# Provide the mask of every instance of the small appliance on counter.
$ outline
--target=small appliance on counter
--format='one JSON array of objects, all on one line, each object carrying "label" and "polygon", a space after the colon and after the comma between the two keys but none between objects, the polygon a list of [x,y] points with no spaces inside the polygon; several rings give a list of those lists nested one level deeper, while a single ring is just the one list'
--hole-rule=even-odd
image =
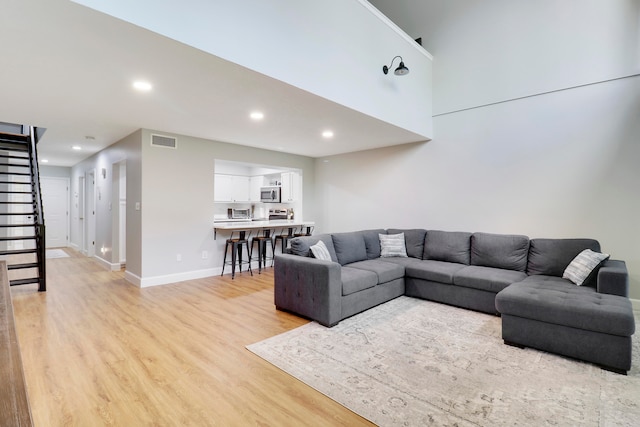
[{"label": "small appliance on counter", "polygon": [[270,186],[268,187],[261,187],[260,192],[260,196],[261,202],[268,203],[281,203],[281,187],[277,186]]},{"label": "small appliance on counter", "polygon": [[251,221],[251,210],[247,208],[245,209],[235,209],[229,208],[231,209],[227,209],[227,214],[214,214],[214,222],[240,222]]},{"label": "small appliance on counter", "polygon": [[228,214],[230,219],[237,219],[250,220],[251,218],[251,210],[248,208],[230,208],[232,209],[228,209]]},{"label": "small appliance on counter", "polygon": [[269,209],[269,217],[268,215],[269,220],[284,220],[288,219],[288,210],[286,209]]}]

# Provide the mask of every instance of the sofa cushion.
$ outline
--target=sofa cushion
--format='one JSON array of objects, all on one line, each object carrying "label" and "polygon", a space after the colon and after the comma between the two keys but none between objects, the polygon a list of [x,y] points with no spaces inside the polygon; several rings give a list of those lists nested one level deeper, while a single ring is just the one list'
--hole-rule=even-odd
[{"label": "sofa cushion", "polygon": [[405,270],[404,266],[397,264],[387,262],[377,259],[379,260],[366,260],[348,264],[347,267],[352,268],[356,268],[376,273],[378,277],[378,283],[380,284],[405,277]]},{"label": "sofa cushion", "polygon": [[358,261],[367,260],[367,254],[365,242],[362,232],[348,232],[346,233],[336,233],[332,234],[333,242],[338,262],[343,265]]},{"label": "sofa cushion", "polygon": [[331,235],[327,234],[322,234],[320,235],[297,237],[290,240],[290,250],[292,254],[300,256],[309,257],[310,255],[310,247],[316,244],[320,239],[325,244],[333,262],[338,262]]},{"label": "sofa cushion", "polygon": [[368,259],[375,259],[381,257],[381,250],[380,243],[379,234],[386,234],[386,231],[383,229],[377,229],[375,230],[366,230],[362,231],[363,236],[365,241],[366,250]]},{"label": "sofa cushion", "polygon": [[527,267],[527,273],[530,275],[548,275],[561,277],[565,269],[576,256],[585,249],[590,249],[596,252],[600,252],[600,245],[598,241],[593,239],[559,239],[538,238],[530,240],[530,244]]},{"label": "sofa cushion", "polygon": [[453,282],[455,285],[497,293],[513,283],[521,281],[527,277],[526,273],[518,271],[489,267],[475,266],[465,266],[454,274]]},{"label": "sofa cushion", "polygon": [[404,235],[402,232],[398,234],[379,234],[380,243],[381,247],[381,257],[407,257]]},{"label": "sofa cushion", "polygon": [[474,233],[471,237],[471,265],[489,267],[519,271],[525,272],[527,265],[527,258],[529,247],[529,237],[521,235],[508,235],[484,233]]},{"label": "sofa cushion", "polygon": [[414,263],[405,268],[407,277],[411,277],[421,279],[447,284],[453,284],[453,279],[456,272],[465,267],[463,264],[431,260],[424,260],[418,263]]},{"label": "sofa cushion", "polygon": [[346,267],[341,267],[342,291],[342,295],[344,296],[376,286],[378,283],[378,276],[374,272],[361,269]]},{"label": "sofa cushion", "polygon": [[609,258],[609,254],[604,254],[599,252],[595,252],[589,249],[585,249],[576,256],[567,267],[564,272],[562,278],[567,279],[579,286],[581,286],[588,278],[603,262]]},{"label": "sofa cushion", "polygon": [[598,293],[592,288],[579,287],[567,280],[554,276],[535,275],[529,277],[521,282],[511,285],[496,296],[496,307],[500,313],[589,331],[593,331],[626,337],[632,335],[635,331],[635,325],[631,303],[628,298],[612,295]]},{"label": "sofa cushion", "polygon": [[410,257],[421,259],[424,251],[424,245],[426,233],[426,230],[422,229],[388,229],[387,232],[389,234],[395,234],[404,233],[406,246],[407,255]]},{"label": "sofa cushion", "polygon": [[433,230],[427,230],[424,248],[423,259],[428,260],[444,261],[454,263],[469,265],[470,259],[471,233],[465,232],[456,232]]},{"label": "sofa cushion", "polygon": [[386,258],[381,258],[382,261],[399,265],[404,266],[404,267],[413,265],[421,263],[422,261],[418,259],[409,257],[384,257]]}]

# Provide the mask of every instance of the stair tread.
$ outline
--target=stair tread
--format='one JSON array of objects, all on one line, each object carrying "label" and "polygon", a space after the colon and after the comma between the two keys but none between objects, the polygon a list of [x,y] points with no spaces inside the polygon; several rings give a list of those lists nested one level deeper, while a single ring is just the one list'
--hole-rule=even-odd
[{"label": "stair tread", "polygon": [[0,237],[0,241],[10,241],[29,240],[35,240],[36,238],[35,234],[34,236],[24,236],[4,237]]},{"label": "stair tread", "polygon": [[11,280],[10,282],[10,286],[15,286],[29,284],[39,283],[40,281],[39,277],[36,277],[32,278],[19,279]]},{"label": "stair tread", "polygon": [[30,216],[35,215],[35,212],[26,212],[12,213],[8,213],[0,212],[0,216]]},{"label": "stair tread", "polygon": [[12,250],[0,251],[0,255],[7,255],[26,254],[36,253],[39,251],[36,249],[20,249],[18,250]]},{"label": "stair tread", "polygon": [[14,172],[0,171],[0,174],[4,175],[17,176],[31,176],[31,174],[30,173],[22,172]]},{"label": "stair tread", "polygon": [[7,270],[23,270],[27,268],[38,268],[38,263],[36,262],[26,262],[28,263],[20,264],[15,264],[7,265]]}]

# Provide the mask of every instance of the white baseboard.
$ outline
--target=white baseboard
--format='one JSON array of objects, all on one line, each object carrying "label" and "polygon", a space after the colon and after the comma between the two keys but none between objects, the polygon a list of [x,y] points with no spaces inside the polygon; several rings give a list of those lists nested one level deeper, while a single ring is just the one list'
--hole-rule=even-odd
[{"label": "white baseboard", "polygon": [[631,301],[633,308],[634,311],[640,311],[640,300],[636,299],[631,299]]},{"label": "white baseboard", "polygon": [[140,278],[138,284],[141,288],[162,285],[191,280],[199,279],[213,276],[220,274],[221,268],[210,268],[212,269],[207,269],[159,276]]},{"label": "white baseboard", "polygon": [[96,255],[95,258],[100,264],[108,270],[113,271],[118,271],[122,268],[120,263],[111,263],[108,261]]},{"label": "white baseboard", "polygon": [[[163,285],[215,276],[220,276],[222,272],[222,267],[216,267],[212,268],[160,276],[146,277],[142,278],[128,271],[125,271],[125,280],[142,288]],[[252,270],[258,270],[258,265],[256,261],[252,263]],[[225,270],[228,275],[232,270],[228,266]]]},{"label": "white baseboard", "polygon": [[70,248],[76,250],[74,251],[80,252],[80,248],[77,244],[71,243],[69,245]]},{"label": "white baseboard", "polygon": [[125,280],[128,282],[140,287],[142,280],[140,277],[134,274],[127,270],[125,270]]}]

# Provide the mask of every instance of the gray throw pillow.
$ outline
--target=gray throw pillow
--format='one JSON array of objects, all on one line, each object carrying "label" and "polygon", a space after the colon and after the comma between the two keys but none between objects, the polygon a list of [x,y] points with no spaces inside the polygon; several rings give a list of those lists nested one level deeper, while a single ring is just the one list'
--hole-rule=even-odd
[{"label": "gray throw pillow", "polygon": [[404,233],[400,233],[391,235],[379,234],[380,243],[381,247],[381,257],[407,257]]},{"label": "gray throw pillow", "polygon": [[576,256],[566,268],[562,277],[571,281],[580,287],[589,276],[601,263],[609,258],[609,254],[605,254],[592,251],[590,249],[586,249]]}]

